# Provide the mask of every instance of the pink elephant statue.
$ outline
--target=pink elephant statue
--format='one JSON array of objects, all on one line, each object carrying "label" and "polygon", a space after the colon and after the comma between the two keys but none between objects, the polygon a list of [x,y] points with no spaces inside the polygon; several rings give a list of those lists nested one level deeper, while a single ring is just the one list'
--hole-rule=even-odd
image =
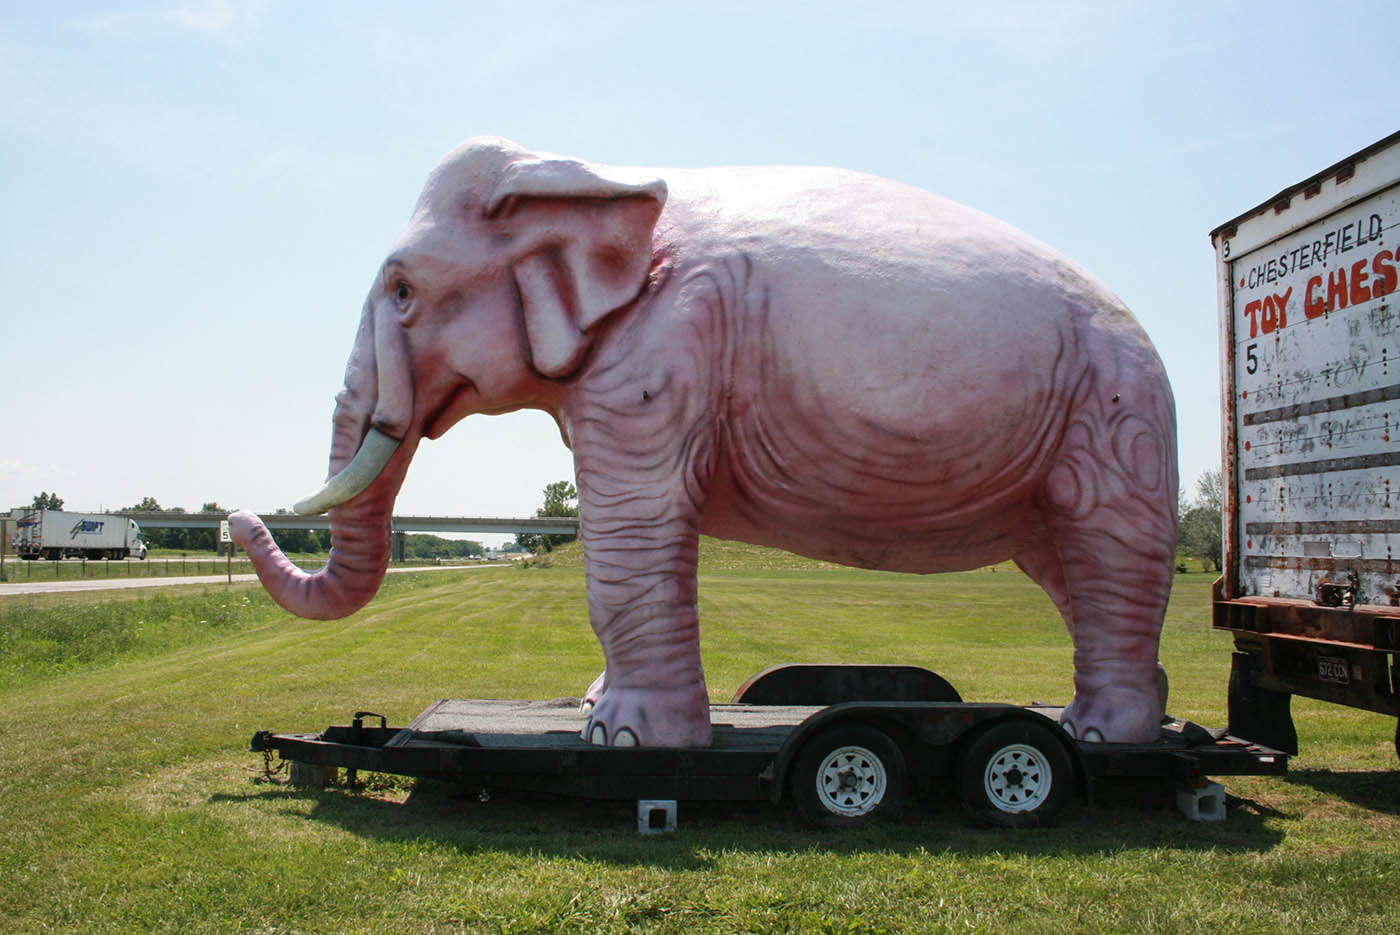
[{"label": "pink elephant statue", "polygon": [[1166,683],[1157,658],[1177,536],[1176,416],[1164,368],[1140,326],[1121,301],[1077,265],[1005,223],[924,191],[858,173],[824,168],[762,167],[662,170],[611,167],[527,151],[503,139],[477,138],[453,151],[433,170],[409,222],[373,279],[334,414],[329,481],[296,509],[330,514],[333,548],[328,566],[309,576],[290,564],[252,513],[233,513],[234,540],[249,553],[269,594],[295,615],[331,619],[352,613],[373,597],[387,568],[393,502],[421,437],[437,438],[465,416],[537,407],[553,415],[575,462],[591,624],[601,642],[607,667],[589,693],[588,740],[611,745],[706,746],[712,734],[697,631],[697,541],[702,532],[862,568],[921,573],[973,569],[1010,558],[1053,598],[1073,641],[1075,693],[1062,725],[1078,739],[1141,743],[1158,737]]}]

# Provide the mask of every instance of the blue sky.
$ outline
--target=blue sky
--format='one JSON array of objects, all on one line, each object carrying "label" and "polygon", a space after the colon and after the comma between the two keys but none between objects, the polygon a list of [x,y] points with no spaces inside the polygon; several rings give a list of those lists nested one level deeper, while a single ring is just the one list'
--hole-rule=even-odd
[{"label": "blue sky", "polygon": [[[766,2],[420,3],[166,2],[34,4],[5,1],[0,24],[0,368],[6,391],[0,433],[0,508],[25,504],[40,490],[56,490],[75,509],[121,508],[147,496],[192,510],[207,500],[264,511],[289,505],[324,477],[331,410],[367,286],[435,161],[461,140],[484,133],[598,162],[641,165],[824,164],[868,171],[938,192],[1012,222],[1083,264],[1129,303],[1160,350],[1177,394],[1183,487],[1219,460],[1216,296],[1208,231],[1289,185],[1400,128],[1400,82],[1391,66],[1400,5],[1389,3]],[[527,516],[540,504],[543,485],[571,474],[571,460],[548,416],[473,417],[420,450],[399,500],[399,512]]]}]

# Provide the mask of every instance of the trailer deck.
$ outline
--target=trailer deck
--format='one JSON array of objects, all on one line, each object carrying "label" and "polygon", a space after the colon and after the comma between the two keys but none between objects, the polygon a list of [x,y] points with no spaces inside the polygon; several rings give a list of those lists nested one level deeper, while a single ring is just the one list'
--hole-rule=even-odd
[{"label": "trailer deck", "polygon": [[[1086,743],[1072,740],[1056,725],[1061,708],[947,700],[951,689],[932,692],[945,700],[837,698],[832,704],[783,703],[812,700],[810,692],[773,691],[756,676],[733,703],[711,705],[713,743],[707,748],[595,747],[580,736],[587,721],[575,697],[544,700],[439,699],[404,727],[390,727],[382,716],[358,711],[350,724],[311,734],[256,733],[253,750],[274,751],[303,768],[342,768],[439,779],[484,790],[503,788],[602,799],[673,800],[796,800],[809,819],[832,817],[802,802],[811,778],[838,791],[868,779],[871,792],[846,792],[851,813],[836,818],[864,819],[892,786],[891,800],[932,791],[936,780],[952,777],[961,784],[964,804],[993,817],[1009,824],[1051,817],[1072,788],[1091,800],[1094,781],[1109,778],[1166,778],[1186,789],[1201,789],[1207,776],[1286,772],[1287,754],[1179,720],[1164,723],[1159,739],[1151,744]],[[856,750],[866,768],[820,755],[827,750]],[[993,765],[999,756],[1011,766],[1012,787],[1000,786]],[[856,795],[874,797],[868,810],[855,804]],[[870,695],[870,680],[846,688]],[[788,677],[809,667],[783,667],[779,675]],[[1055,801],[1050,801],[1051,775],[1056,776]],[[850,667],[868,674],[872,667]]]}]

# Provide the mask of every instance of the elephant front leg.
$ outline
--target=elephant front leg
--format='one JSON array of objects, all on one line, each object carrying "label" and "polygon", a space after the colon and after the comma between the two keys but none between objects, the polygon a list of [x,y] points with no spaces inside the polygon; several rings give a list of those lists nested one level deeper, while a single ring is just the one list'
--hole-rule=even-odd
[{"label": "elephant front leg", "polygon": [[604,650],[607,677],[582,736],[594,744],[678,747],[701,747],[710,745],[709,702],[700,661],[696,577],[698,534],[693,520],[662,520],[644,525],[620,524],[602,530],[584,519],[590,620]]}]

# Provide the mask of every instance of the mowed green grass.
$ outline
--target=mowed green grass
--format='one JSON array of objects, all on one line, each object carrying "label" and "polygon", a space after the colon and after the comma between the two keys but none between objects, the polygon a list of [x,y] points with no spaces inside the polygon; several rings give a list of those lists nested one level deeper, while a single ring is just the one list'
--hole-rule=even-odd
[{"label": "mowed green grass", "polygon": [[[1295,699],[1302,752],[1288,777],[1225,779],[1241,803],[1223,824],[1186,823],[1160,788],[1110,789],[1098,806],[1074,806],[1056,827],[1017,832],[971,829],[945,799],[906,809],[906,821],[848,833],[808,831],[787,807],[682,803],[677,834],[639,837],[632,805],[497,794],[491,803],[438,784],[372,776],[369,790],[304,790],[263,780],[261,756],[245,752],[253,730],[315,731],[369,708],[402,725],[438,697],[550,697],[579,694],[603,664],[586,619],[582,572],[568,550],[547,566],[393,576],[368,608],[342,622],[291,619],[253,587],[172,590],[171,596],[0,598],[0,800],[6,820],[0,842],[0,928],[8,932],[403,932],[1396,931],[1400,914],[1400,783],[1389,718]],[[843,569],[707,542],[701,580],[702,643],[713,698],[725,701],[751,673],[779,661],[907,662],[937,669],[973,701],[1067,701],[1071,684],[1069,640],[1047,599],[1013,568],[922,578]],[[1172,679],[1172,713],[1223,725],[1231,640],[1209,628],[1209,574],[1178,575],[1161,652]],[[40,635],[14,636],[27,622]]]}]

